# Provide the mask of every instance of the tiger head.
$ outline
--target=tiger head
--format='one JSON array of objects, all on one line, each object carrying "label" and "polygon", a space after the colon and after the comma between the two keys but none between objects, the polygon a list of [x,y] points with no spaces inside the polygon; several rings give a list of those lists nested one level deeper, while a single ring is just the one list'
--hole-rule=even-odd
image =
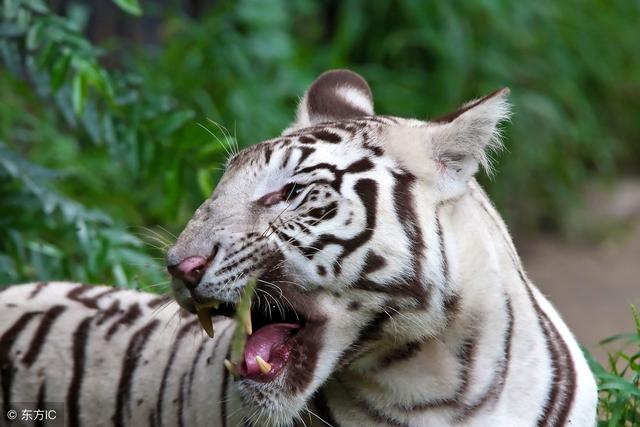
[{"label": "tiger head", "polygon": [[232,366],[239,376],[236,381],[245,406],[266,415],[273,425],[286,425],[299,416],[308,400],[330,378],[347,369],[367,369],[371,350],[441,333],[457,298],[448,281],[455,280],[455,268],[447,259],[443,231],[447,217],[439,213],[440,206],[454,205],[468,190],[479,167],[488,165],[487,151],[499,147],[499,122],[508,117],[507,88],[466,104],[456,112],[430,121],[375,115],[369,85],[354,72],[339,70],[325,73],[312,84],[301,101],[294,123],[278,137],[252,146],[232,156],[212,196],[201,205],[166,256],[174,294],[180,306],[200,314],[233,316],[246,284],[255,279],[257,286],[250,312],[252,334],[247,339],[243,357]]}]

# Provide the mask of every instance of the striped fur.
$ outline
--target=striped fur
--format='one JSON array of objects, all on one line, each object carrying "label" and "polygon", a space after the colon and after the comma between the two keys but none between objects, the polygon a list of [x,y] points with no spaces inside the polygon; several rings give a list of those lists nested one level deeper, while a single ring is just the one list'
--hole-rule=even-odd
[{"label": "striped fur", "polygon": [[65,418],[67,426],[186,426],[225,425],[223,402],[230,398],[230,391],[222,380],[225,375],[222,364],[233,328],[231,321],[220,317],[216,323],[219,333],[214,341],[203,335],[195,318],[166,298],[134,291],[62,282],[51,282],[9,287],[0,294],[0,374],[2,415],[7,412],[9,402],[65,402]]},{"label": "striped fur", "polygon": [[[456,112],[430,122],[374,115],[370,89],[362,78],[345,70],[323,74],[310,88],[300,105],[296,121],[278,138],[255,145],[232,157],[214,194],[197,211],[166,256],[173,272],[185,260],[199,257],[207,262],[196,282],[176,276],[172,284],[177,302],[187,310],[172,318],[163,311],[153,314],[149,295],[64,284],[17,287],[0,294],[1,303],[16,306],[2,312],[2,383],[4,396],[35,397],[41,388],[67,402],[71,420],[80,422],[90,415],[108,425],[177,425],[490,426],[595,426],[596,385],[575,339],[550,303],[528,280],[503,221],[473,177],[480,167],[488,167],[489,150],[499,148],[499,122],[509,117],[505,89],[468,104]],[[259,279],[255,307],[290,308],[305,321],[291,340],[294,352],[274,379],[263,381],[228,376],[221,364],[232,329],[229,322],[217,318],[216,339],[204,341],[190,312],[214,299],[233,307],[250,277]],[[40,362],[51,367],[61,353],[70,357],[59,377],[36,370]],[[12,374],[14,370],[29,372],[27,376]],[[20,383],[19,378],[41,378]]]}]

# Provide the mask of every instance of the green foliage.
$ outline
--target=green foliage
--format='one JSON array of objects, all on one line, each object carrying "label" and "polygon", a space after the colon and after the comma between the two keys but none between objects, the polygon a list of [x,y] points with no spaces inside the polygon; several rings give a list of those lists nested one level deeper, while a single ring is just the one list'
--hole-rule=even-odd
[{"label": "green foliage", "polygon": [[[3,267],[0,271],[0,282],[63,278],[94,282],[109,282],[124,286],[155,285],[162,277],[160,263],[150,255],[150,251],[128,228],[130,224],[145,225],[145,219],[163,210],[175,216],[177,203],[172,203],[181,191],[179,179],[173,179],[171,191],[163,191],[166,164],[179,163],[186,149],[167,150],[175,141],[186,122],[194,118],[191,110],[177,108],[171,99],[142,87],[141,80],[135,73],[109,71],[97,62],[102,52],[81,35],[83,12],[72,15],[78,20],[56,16],[39,2],[5,1],[2,18],[3,37],[0,41],[0,53],[7,70],[0,71],[0,83],[4,101],[0,107],[0,138],[1,144],[0,187],[3,192],[3,210],[0,216],[0,254]],[[11,74],[31,83],[26,85]],[[157,197],[163,193],[172,200]]]},{"label": "green foliage", "polygon": [[468,2],[420,2],[401,0],[393,3],[358,0],[323,2],[242,0],[237,2],[222,2],[198,23],[179,16],[167,17],[163,48],[141,62],[148,81],[197,109],[198,113],[229,125],[237,124],[239,139],[244,145],[275,136],[292,117],[295,102],[315,76],[329,68],[347,67],[357,70],[370,81],[379,113],[428,118],[450,111],[463,102],[507,85],[511,87],[515,114],[506,134],[507,150],[496,159],[496,179],[483,182],[510,224],[518,228],[562,227],[565,213],[579,203],[582,184],[595,178],[613,178],[620,168],[637,172],[640,164],[640,148],[632,142],[640,130],[636,115],[640,107],[640,46],[636,41],[635,25],[640,19],[640,7],[625,0],[606,2],[571,0],[564,2],[545,0],[537,2],[478,1]]},{"label": "green foliage", "polygon": [[634,333],[620,334],[603,340],[600,344],[609,348],[614,344],[618,349],[609,353],[607,369],[601,365],[594,357],[587,353],[587,357],[592,371],[597,378],[600,394],[599,427],[636,426],[640,421],[640,314],[635,306],[631,306],[636,331]]},{"label": "green foliage", "polygon": [[113,0],[117,5],[124,10],[129,13],[136,16],[142,16],[142,10],[139,4],[138,0]]},{"label": "green foliage", "polygon": [[[90,208],[60,191],[67,188],[71,194],[84,188],[82,165],[75,166],[70,160],[82,162],[75,140],[62,133],[50,124],[56,120],[45,112],[34,109],[37,102],[21,82],[4,78],[0,83],[0,89],[9,103],[0,104],[0,136],[12,135],[16,147],[20,147],[25,154],[12,149],[0,139],[0,198],[3,202],[0,218],[0,283],[12,283],[31,280],[72,278],[79,281],[96,283],[105,282],[127,287],[143,287],[163,280],[158,266],[141,240],[124,227],[116,225],[109,215],[97,208]],[[25,158],[26,154],[55,168],[45,167]],[[46,147],[42,147],[42,141],[46,141]]]}]

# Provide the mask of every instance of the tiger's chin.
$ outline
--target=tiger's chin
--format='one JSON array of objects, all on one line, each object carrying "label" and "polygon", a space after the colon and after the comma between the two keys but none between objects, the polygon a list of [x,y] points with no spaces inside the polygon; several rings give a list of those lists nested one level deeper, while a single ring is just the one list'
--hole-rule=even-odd
[{"label": "tiger's chin", "polygon": [[290,426],[294,425],[296,419],[301,419],[300,411],[305,407],[306,399],[299,395],[291,395],[285,391],[287,387],[285,376],[275,379],[272,383],[256,383],[251,381],[239,380],[237,383],[239,393],[246,412],[241,415],[242,420],[237,420],[246,425],[276,427]]}]

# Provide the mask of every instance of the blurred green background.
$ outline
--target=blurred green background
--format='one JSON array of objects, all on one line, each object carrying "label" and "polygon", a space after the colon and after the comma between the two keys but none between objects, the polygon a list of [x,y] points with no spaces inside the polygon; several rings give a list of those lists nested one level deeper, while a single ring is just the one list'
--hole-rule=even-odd
[{"label": "blurred green background", "polygon": [[344,0],[323,2],[246,0],[205,2],[199,0],[139,2],[130,0],[84,2],[27,0],[3,0],[0,28],[0,284],[57,278],[151,289],[163,286],[162,250],[214,187],[225,157],[225,147],[215,139],[236,138],[241,147],[277,135],[293,117],[296,102],[313,79],[328,68],[349,67],[365,76],[372,87],[378,113],[426,118],[455,109],[459,104],[504,86],[512,88],[513,118],[505,133],[507,150],[495,157],[496,177],[482,180],[512,229],[519,232],[566,231],[571,211],[581,206],[581,189],[593,182],[614,182],[618,177],[640,173],[640,49],[639,38],[640,5],[637,1],[545,0],[534,2],[493,1],[449,2]]}]

